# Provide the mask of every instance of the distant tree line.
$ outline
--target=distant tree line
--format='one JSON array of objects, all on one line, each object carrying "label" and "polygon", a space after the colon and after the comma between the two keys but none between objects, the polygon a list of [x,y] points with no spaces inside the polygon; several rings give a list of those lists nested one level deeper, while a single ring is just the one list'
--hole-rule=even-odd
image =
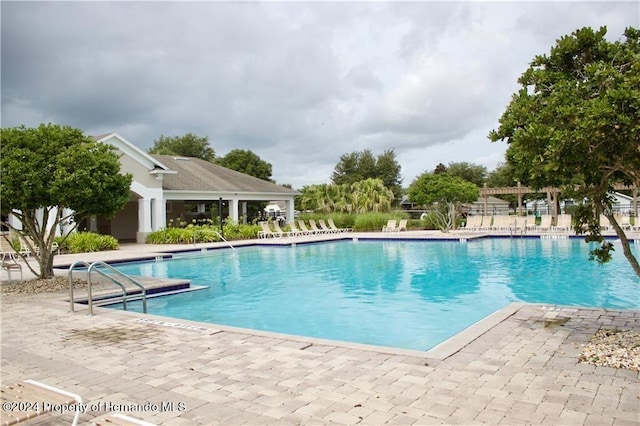
[{"label": "distant tree line", "polygon": [[154,143],[153,147],[148,150],[148,153],[162,155],[173,155],[199,158],[219,165],[234,170],[268,181],[273,182],[272,177],[272,165],[250,150],[234,149],[225,155],[221,157],[216,156],[214,150],[209,143],[208,136],[198,136],[192,133],[188,133],[183,136],[166,136],[162,135]]}]

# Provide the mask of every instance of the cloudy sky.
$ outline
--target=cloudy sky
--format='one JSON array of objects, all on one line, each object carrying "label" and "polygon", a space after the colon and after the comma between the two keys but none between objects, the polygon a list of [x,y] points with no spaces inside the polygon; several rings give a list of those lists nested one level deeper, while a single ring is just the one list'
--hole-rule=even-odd
[{"label": "cloudy sky", "polygon": [[370,148],[375,154],[394,148],[406,186],[421,173],[443,163],[466,161],[484,165],[491,171],[504,157],[505,143],[490,143],[486,136],[495,126],[517,86],[516,80],[536,54],[546,53],[558,38],[584,26],[607,26],[610,40],[620,39],[625,26],[640,26],[640,3],[635,1],[615,2],[303,2],[19,2],[1,1],[1,127],[51,122],[80,128],[90,135],[116,132],[146,151],[160,135],[177,136],[190,132],[207,137],[218,156],[235,148],[251,150],[273,165],[273,179],[296,187],[327,182],[341,154]]}]

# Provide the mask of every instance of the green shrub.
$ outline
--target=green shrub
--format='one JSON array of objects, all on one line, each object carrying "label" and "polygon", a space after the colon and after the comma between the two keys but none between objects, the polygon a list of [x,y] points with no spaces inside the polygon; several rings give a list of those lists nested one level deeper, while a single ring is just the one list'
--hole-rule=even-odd
[{"label": "green shrub", "polygon": [[419,219],[409,219],[407,225],[407,230],[421,230],[425,229],[425,227],[423,221]]},{"label": "green shrub", "polygon": [[109,250],[115,250],[119,248],[118,240],[114,237],[109,235],[105,235],[89,232],[77,232],[71,234],[64,239],[61,237],[57,237],[56,240],[61,251],[72,253],[81,253],[102,251]]},{"label": "green shrub", "polygon": [[[180,244],[203,243],[217,242],[222,241],[219,235],[219,226],[211,225],[196,225],[190,224],[185,227],[170,227],[150,233],[146,238],[146,243],[151,244]],[[227,222],[224,227],[224,236],[226,240],[240,240],[256,238],[260,228],[254,224],[239,224],[232,222]]]},{"label": "green shrub", "polygon": [[424,218],[420,220],[420,221],[422,225],[423,229],[430,230],[434,230],[438,229],[437,220],[434,213],[426,213],[428,214],[421,216]]},{"label": "green shrub", "polygon": [[170,227],[148,234],[146,238],[146,243],[155,244],[171,244],[192,243],[194,235],[194,228],[180,228]]},{"label": "green shrub", "polygon": [[226,240],[243,240],[257,238],[258,233],[261,228],[256,224],[239,224],[231,222],[227,222],[224,228],[224,236]]},{"label": "green shrub", "polygon": [[398,221],[402,219],[408,219],[408,213],[401,211],[394,211],[387,213],[376,213],[376,212],[360,214],[356,216],[353,227],[355,231],[363,232],[368,231],[380,231],[387,223],[391,219]]}]

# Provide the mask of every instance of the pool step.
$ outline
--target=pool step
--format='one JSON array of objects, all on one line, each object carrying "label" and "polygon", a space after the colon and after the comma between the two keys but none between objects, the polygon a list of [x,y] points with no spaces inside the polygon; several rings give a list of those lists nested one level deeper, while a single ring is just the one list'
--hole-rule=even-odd
[{"label": "pool step", "polygon": [[[206,288],[201,286],[192,286],[189,280],[181,279],[173,279],[142,277],[133,277],[143,285],[147,293],[147,298],[163,295],[174,294]],[[92,290],[93,303],[96,305],[104,305],[118,303],[122,303],[122,291],[115,287],[109,284],[94,283]],[[135,300],[140,299],[134,296],[143,294],[139,288],[133,285],[125,285],[126,290],[130,300]],[[75,303],[88,304],[88,295],[86,289],[76,292],[74,299]]]}]

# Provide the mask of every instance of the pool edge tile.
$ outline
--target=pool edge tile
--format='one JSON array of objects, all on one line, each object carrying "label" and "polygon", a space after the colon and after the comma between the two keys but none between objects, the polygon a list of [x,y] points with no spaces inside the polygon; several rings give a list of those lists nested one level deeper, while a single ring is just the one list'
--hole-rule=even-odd
[{"label": "pool edge tile", "polygon": [[497,325],[515,314],[528,303],[518,302],[514,302],[501,309],[494,312],[473,324],[456,334],[425,352],[425,356],[432,359],[443,360],[448,358],[457,353]]}]

